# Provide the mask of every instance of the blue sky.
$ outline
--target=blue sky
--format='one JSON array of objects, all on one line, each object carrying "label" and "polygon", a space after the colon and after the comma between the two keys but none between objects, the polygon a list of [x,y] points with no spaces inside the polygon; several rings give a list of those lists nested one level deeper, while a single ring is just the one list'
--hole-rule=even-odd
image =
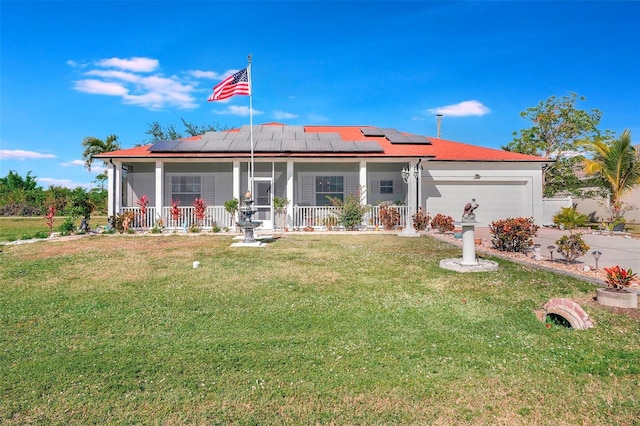
[{"label": "blue sky", "polygon": [[640,1],[615,2],[399,1],[253,1],[0,1],[1,66],[0,71],[0,177],[12,170],[37,177],[40,185],[91,186],[101,169],[99,162],[88,173],[81,164],[82,138],[92,135],[101,139],[116,133],[123,148],[147,142],[149,124],[155,121],[182,129],[181,118],[192,123],[236,127],[248,123],[249,97],[239,95],[222,102],[207,102],[213,86],[232,71],[246,67],[248,54],[252,54],[254,124],[276,121],[293,125],[372,125],[431,136],[436,134],[436,112],[443,112],[442,138],[498,149],[513,139],[512,132],[531,126],[519,113],[550,97],[575,92],[588,99],[578,105],[584,109],[597,108],[603,112],[600,128],[620,133],[629,127],[637,144],[640,135]]}]

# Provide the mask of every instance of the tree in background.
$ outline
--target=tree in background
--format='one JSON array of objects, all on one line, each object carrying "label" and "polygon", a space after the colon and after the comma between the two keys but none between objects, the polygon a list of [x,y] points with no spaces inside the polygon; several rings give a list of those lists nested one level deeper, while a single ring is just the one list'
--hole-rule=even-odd
[{"label": "tree in background", "polygon": [[585,172],[589,175],[596,175],[602,178],[609,200],[608,209],[613,222],[620,220],[624,214],[622,199],[624,194],[635,187],[640,185],[640,162],[637,151],[633,145],[630,130],[626,129],[619,138],[611,140],[604,138],[596,138],[583,144],[591,156],[583,160]]},{"label": "tree in background", "polygon": [[554,160],[554,163],[544,170],[544,196],[552,196],[557,193],[566,191],[574,195],[583,196],[584,192],[583,188],[589,184],[576,176],[576,171],[580,170],[583,158],[580,152],[582,143],[586,140],[593,140],[601,135],[598,128],[602,114],[597,108],[589,111],[576,108],[577,101],[582,101],[586,99],[571,92],[569,94],[559,98],[552,96],[545,101],[541,101],[537,106],[528,108],[519,115],[524,118],[529,120],[533,123],[532,127],[513,133],[514,139],[502,148],[509,151],[538,156]]},{"label": "tree in background", "polygon": [[85,167],[89,171],[91,171],[91,166],[95,156],[101,154],[118,150],[121,148],[117,136],[113,134],[107,137],[104,141],[93,136],[85,137],[82,141],[82,145],[84,148],[82,155]]},{"label": "tree in background", "polygon": [[52,185],[46,190],[37,185],[36,177],[32,176],[30,171],[24,178],[12,169],[6,177],[0,178],[0,216],[37,216],[46,214],[48,207],[54,207],[56,211],[65,214],[72,214],[77,217],[82,216],[88,218],[88,213],[95,211],[101,214],[105,214],[107,205],[107,191],[99,188],[93,188],[88,192],[83,188],[70,189],[65,187]]},{"label": "tree in background", "polygon": [[155,121],[150,124],[148,129],[145,133],[152,137],[147,141],[152,143],[164,140],[175,140],[183,138],[185,133],[190,136],[195,136],[202,135],[210,131],[214,132],[219,131],[226,130],[226,128],[221,128],[218,124],[198,125],[188,122],[183,118],[180,119],[184,127],[184,133],[177,130],[176,126],[172,124],[163,128],[163,127],[159,122]]},{"label": "tree in background", "polygon": [[26,177],[20,176],[16,171],[10,170],[7,176],[0,179],[0,215],[24,215],[28,216],[35,215],[42,215],[44,203],[46,197],[42,188],[38,186],[36,177],[31,175],[31,171],[27,172]]}]

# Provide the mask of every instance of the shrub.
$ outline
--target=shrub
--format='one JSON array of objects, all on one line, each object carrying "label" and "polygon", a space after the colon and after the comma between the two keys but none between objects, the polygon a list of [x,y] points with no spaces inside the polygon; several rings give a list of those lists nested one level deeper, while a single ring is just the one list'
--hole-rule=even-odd
[{"label": "shrub", "polygon": [[49,237],[50,235],[51,234],[46,231],[38,231],[34,234],[34,238],[45,239]]},{"label": "shrub", "polygon": [[401,221],[400,213],[397,209],[392,207],[388,204],[381,204],[379,210],[379,216],[380,222],[387,231],[393,229],[399,225]]},{"label": "shrub", "polygon": [[578,212],[575,207],[567,207],[561,209],[553,218],[554,224],[559,225],[563,225],[567,229],[573,229],[585,226],[589,220],[587,216]]},{"label": "shrub", "polygon": [[413,222],[413,228],[417,231],[422,231],[426,229],[430,219],[429,215],[423,211],[421,206],[416,213],[412,216]]},{"label": "shrub", "polygon": [[629,286],[631,281],[637,274],[633,272],[631,268],[626,270],[617,265],[610,268],[604,268],[607,274],[605,281],[609,287],[617,289],[622,289],[625,287]]},{"label": "shrub", "polygon": [[534,237],[539,227],[535,225],[532,218],[527,218],[519,217],[517,218],[509,218],[495,221],[490,224],[490,232],[493,236],[492,241],[492,247],[500,251],[513,252],[520,252],[532,246]]},{"label": "shrub", "polygon": [[69,235],[75,232],[76,231],[76,227],[74,223],[74,218],[72,217],[67,217],[64,222],[60,225],[59,230],[61,235],[64,236]]},{"label": "shrub", "polygon": [[442,214],[438,213],[434,217],[431,222],[431,227],[437,230],[442,233],[446,232],[450,232],[455,229],[454,222],[453,218],[450,216],[446,216]]},{"label": "shrub", "polygon": [[578,257],[583,255],[589,250],[590,246],[583,241],[581,233],[572,233],[562,237],[556,241],[557,248],[557,252],[561,254],[565,257],[565,262],[574,261]]},{"label": "shrub", "polygon": [[338,208],[337,217],[338,221],[348,230],[354,230],[357,226],[361,225],[365,214],[369,209],[369,207],[361,204],[360,193],[347,195],[344,201],[334,197],[328,197],[332,205]]},{"label": "shrub", "polygon": [[120,233],[122,233],[126,230],[124,228],[124,224],[127,219],[130,225],[135,217],[134,211],[129,211],[123,213],[117,214],[115,218],[113,216],[109,218],[109,222],[114,229]]}]

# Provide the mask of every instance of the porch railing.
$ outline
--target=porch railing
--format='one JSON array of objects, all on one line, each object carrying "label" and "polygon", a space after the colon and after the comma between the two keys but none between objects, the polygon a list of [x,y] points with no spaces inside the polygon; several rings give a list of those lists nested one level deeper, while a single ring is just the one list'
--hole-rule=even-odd
[{"label": "porch railing", "polygon": [[[142,217],[140,206],[121,208],[121,213],[133,212],[134,219],[129,227],[139,229],[150,228],[160,225],[170,229],[188,228],[198,223],[193,206],[178,206],[180,213],[178,219],[174,219],[169,206],[163,207],[159,215],[155,207],[147,207],[145,216]],[[293,216],[288,221],[291,225],[291,230],[302,230],[306,227],[311,227],[315,229],[342,229],[337,221],[338,215],[338,208],[334,206],[305,206],[293,205]],[[225,210],[224,206],[207,206],[203,220],[199,225],[202,229],[211,229],[215,227],[235,229],[235,219]],[[364,216],[361,229],[383,229],[383,225],[380,220],[379,214],[380,206],[371,206]],[[400,213],[400,222],[398,228],[407,226],[408,206],[389,206],[395,209]]]},{"label": "porch railing", "polygon": [[[176,220],[171,213],[171,207],[164,206],[160,215],[156,214],[157,209],[154,207],[147,207],[144,219],[142,216],[140,207],[121,207],[121,213],[132,212],[134,217],[130,227],[138,229],[149,228],[161,225],[171,229],[175,229],[187,227],[198,224],[198,220],[196,216],[194,207],[186,206],[179,207],[180,214]],[[199,225],[204,229],[211,229],[215,226],[222,228],[228,227],[232,228],[236,226],[232,217],[224,208],[224,206],[207,206],[204,217],[202,221]]]},{"label": "porch railing", "polygon": [[[307,227],[318,229],[341,228],[337,221],[339,211],[338,207],[332,206],[303,206],[295,205],[293,208],[292,226],[294,230],[301,230]],[[380,220],[379,214],[380,210],[380,206],[371,206],[364,216],[361,228],[372,229],[378,228],[382,230],[383,226]],[[408,206],[395,206],[389,206],[399,211],[400,215],[400,223],[398,227],[405,227],[407,222]]]}]

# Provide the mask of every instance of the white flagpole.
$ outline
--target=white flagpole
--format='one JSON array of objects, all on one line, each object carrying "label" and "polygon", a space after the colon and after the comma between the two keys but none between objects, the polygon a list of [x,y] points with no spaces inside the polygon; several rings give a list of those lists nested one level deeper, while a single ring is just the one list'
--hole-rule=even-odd
[{"label": "white flagpole", "polygon": [[[250,170],[248,178],[249,180],[248,186],[249,185],[248,191],[251,192],[253,191],[254,167],[254,145],[253,134],[252,101],[252,97],[253,89],[252,91],[251,68],[251,64],[252,54],[248,54],[248,65],[247,69],[248,73],[249,95],[250,105],[250,139],[251,149]],[[252,196],[253,199],[253,193]]]}]

